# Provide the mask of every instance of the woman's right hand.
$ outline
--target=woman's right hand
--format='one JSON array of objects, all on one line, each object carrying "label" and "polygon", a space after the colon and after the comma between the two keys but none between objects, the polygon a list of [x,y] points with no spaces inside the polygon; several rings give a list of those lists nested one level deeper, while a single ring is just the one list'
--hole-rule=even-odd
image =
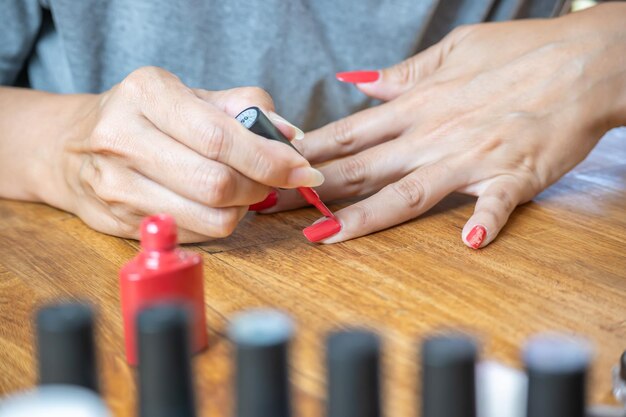
[{"label": "woman's right hand", "polygon": [[189,89],[173,74],[159,68],[148,67],[138,69],[109,91],[95,97],[76,116],[75,126],[55,149],[53,166],[63,171],[52,176],[62,180],[54,187],[63,197],[57,205],[76,214],[92,228],[115,236],[137,238],[140,221],[146,215],[158,212],[171,213],[178,222],[180,241],[195,242],[229,235],[247,211],[249,205],[263,200],[273,187],[291,188],[303,186],[319,186],[324,177],[296,152],[280,143],[267,140],[248,131],[233,118],[242,110],[254,105],[262,109],[287,136],[293,138],[298,130],[275,114],[271,97],[259,88],[240,88],[216,92]]}]

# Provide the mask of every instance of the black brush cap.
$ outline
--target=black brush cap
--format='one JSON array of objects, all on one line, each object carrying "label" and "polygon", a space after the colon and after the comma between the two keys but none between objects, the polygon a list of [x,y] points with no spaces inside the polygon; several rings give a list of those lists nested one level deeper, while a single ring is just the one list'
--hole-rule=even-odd
[{"label": "black brush cap", "polygon": [[231,322],[229,329],[229,337],[234,342],[235,356],[235,416],[240,417],[287,417],[291,416],[291,410],[288,371],[288,353],[290,341],[293,337],[294,327],[292,320],[285,314],[275,310],[267,309],[258,309],[245,311],[235,316]]},{"label": "black brush cap", "polygon": [[476,417],[476,410],[475,366],[479,348],[474,340],[464,335],[458,334],[432,336],[423,342],[421,352],[422,358],[422,417]]},{"label": "black brush cap", "polygon": [[190,333],[189,326],[191,316],[187,308],[178,304],[166,304],[149,307],[143,310],[137,316],[138,349],[139,407],[141,417],[194,417],[196,413],[195,409],[191,362]]},{"label": "black brush cap", "polygon": [[620,357],[619,370],[620,379],[623,381],[626,381],[626,351],[624,351]]},{"label": "black brush cap", "polygon": [[56,384],[76,385],[98,392],[98,385],[94,338],[94,317],[92,309],[87,304],[75,303],[64,303],[44,307],[38,310],[36,317],[36,324],[39,376],[39,385]]},{"label": "black brush cap", "polygon": [[379,417],[381,413],[380,388],[380,365],[381,345],[379,337],[375,333],[365,330],[353,329],[331,333],[328,337],[326,343],[328,386],[328,408],[327,417]]},{"label": "black brush cap", "polygon": [[550,334],[533,337],[524,348],[524,361],[528,377],[527,417],[584,417],[586,405],[586,383],[587,373],[592,356],[589,344],[585,340],[562,335]]},{"label": "black brush cap", "polygon": [[299,152],[293,145],[271,121],[258,107],[249,107],[237,115],[236,118],[239,122],[252,132],[265,138],[283,143],[289,146],[297,152]]}]

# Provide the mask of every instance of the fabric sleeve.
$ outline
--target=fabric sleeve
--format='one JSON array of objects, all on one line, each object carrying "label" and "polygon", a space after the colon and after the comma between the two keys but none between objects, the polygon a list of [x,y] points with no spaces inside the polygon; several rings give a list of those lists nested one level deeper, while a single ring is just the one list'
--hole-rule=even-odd
[{"label": "fabric sleeve", "polygon": [[14,85],[30,54],[39,32],[42,20],[42,8],[38,0],[0,0],[0,85]]}]

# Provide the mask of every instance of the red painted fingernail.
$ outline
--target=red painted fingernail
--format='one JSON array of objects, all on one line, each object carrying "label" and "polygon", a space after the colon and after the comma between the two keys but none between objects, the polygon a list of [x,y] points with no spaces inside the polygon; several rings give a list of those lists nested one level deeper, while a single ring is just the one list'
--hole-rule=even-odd
[{"label": "red painted fingernail", "polygon": [[347,83],[369,83],[374,82],[378,80],[380,76],[380,71],[350,71],[348,72],[341,72],[336,74],[337,80]]},{"label": "red painted fingernail", "polygon": [[261,211],[270,208],[277,204],[278,198],[278,193],[274,190],[262,201],[249,206],[249,211]]},{"label": "red painted fingernail", "polygon": [[468,234],[466,238],[467,242],[472,248],[477,249],[480,247],[485,238],[487,233],[485,227],[481,225],[475,225]]},{"label": "red painted fingernail", "polygon": [[341,230],[341,224],[337,219],[333,218],[329,218],[321,222],[316,223],[304,229],[303,232],[304,236],[311,242],[318,242],[336,234]]}]

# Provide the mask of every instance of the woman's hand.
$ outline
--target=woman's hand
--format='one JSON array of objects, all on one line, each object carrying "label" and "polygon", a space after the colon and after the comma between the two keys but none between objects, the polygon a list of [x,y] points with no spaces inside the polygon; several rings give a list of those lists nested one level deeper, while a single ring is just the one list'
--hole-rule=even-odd
[{"label": "woman's hand", "polygon": [[[605,131],[626,121],[626,5],[616,3],[554,20],[533,20],[462,27],[454,31],[440,43],[406,61],[377,73],[343,73],[344,78],[379,78],[373,82],[355,84],[363,93],[388,102],[377,107],[365,110],[312,132],[296,144],[311,163],[318,163],[327,181],[318,190],[325,201],[374,194],[336,213],[342,225],[341,231],[323,242],[335,243],[367,234],[416,218],[454,191],[479,196],[474,213],[463,228],[462,237],[465,244],[476,249],[493,241],[516,206],[528,201],[583,160]],[[287,209],[304,205],[298,194],[281,190],[277,205],[267,212]]]},{"label": "woman's hand", "polygon": [[86,102],[74,117],[76,127],[68,132],[51,154],[54,165],[62,172],[51,176],[61,179],[46,193],[55,195],[53,204],[76,214],[94,229],[117,236],[137,238],[140,219],[149,213],[166,212],[176,217],[181,241],[188,242],[229,235],[247,211],[249,205],[263,200],[273,187],[317,186],[323,182],[323,176],[302,157],[284,145],[257,136],[248,131],[234,119],[238,112],[253,104],[265,110],[286,136],[293,138],[298,130],[272,112],[273,104],[268,94],[258,88],[242,88],[217,92],[189,89],[175,76],[160,68],[143,68],[134,72],[111,90]]}]

